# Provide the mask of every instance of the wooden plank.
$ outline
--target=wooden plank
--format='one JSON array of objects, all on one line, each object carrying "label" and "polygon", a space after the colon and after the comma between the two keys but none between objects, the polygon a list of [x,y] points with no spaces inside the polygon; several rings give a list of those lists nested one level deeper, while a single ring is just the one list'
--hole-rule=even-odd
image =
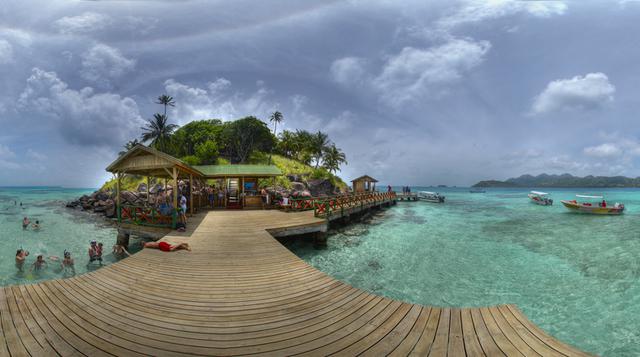
[{"label": "wooden plank", "polygon": [[466,354],[465,350],[465,346],[463,336],[462,324],[461,317],[461,310],[455,308],[451,310],[451,314],[449,334],[448,344],[447,355],[452,356],[461,356]]},{"label": "wooden plank", "polygon": [[464,343],[465,350],[467,355],[472,356],[484,356],[486,355],[482,349],[478,337],[477,333],[474,326],[471,314],[471,309],[466,308],[461,310],[461,320]]}]

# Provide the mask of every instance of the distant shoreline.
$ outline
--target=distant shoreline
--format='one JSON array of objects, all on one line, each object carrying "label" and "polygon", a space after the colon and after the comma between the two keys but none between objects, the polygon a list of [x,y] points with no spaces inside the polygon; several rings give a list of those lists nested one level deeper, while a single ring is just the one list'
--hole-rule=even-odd
[{"label": "distant shoreline", "polygon": [[504,181],[498,180],[486,180],[476,183],[471,187],[488,188],[494,187],[497,188],[528,188],[532,187],[547,188],[640,188],[640,177],[634,178],[619,176],[593,176],[591,175],[583,177],[574,176],[569,174],[555,175],[542,174],[537,176],[527,175],[522,175],[516,178],[510,178]]}]

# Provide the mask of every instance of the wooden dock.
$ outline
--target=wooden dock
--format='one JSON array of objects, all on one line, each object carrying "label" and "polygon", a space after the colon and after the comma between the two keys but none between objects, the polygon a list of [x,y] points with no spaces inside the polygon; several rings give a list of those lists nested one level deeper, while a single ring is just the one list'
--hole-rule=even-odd
[{"label": "wooden dock", "polygon": [[[194,250],[168,253],[147,249],[117,263],[77,277],[34,284],[0,288],[0,356],[211,356],[260,355],[283,356],[300,354],[309,356],[344,355],[394,356],[417,355],[448,356],[584,356],[581,352],[556,340],[534,325],[513,304],[482,308],[445,308],[421,306],[379,297],[337,281],[307,264],[277,242],[267,231],[283,232],[321,226],[327,221],[314,217],[313,212],[285,213],[274,211],[215,211],[195,216],[188,232],[175,233],[162,239],[172,242],[188,241]],[[76,256],[77,265],[85,260]]]},{"label": "wooden dock", "polygon": [[419,199],[418,194],[416,193],[397,193],[396,195],[396,199],[399,201],[418,201]]}]

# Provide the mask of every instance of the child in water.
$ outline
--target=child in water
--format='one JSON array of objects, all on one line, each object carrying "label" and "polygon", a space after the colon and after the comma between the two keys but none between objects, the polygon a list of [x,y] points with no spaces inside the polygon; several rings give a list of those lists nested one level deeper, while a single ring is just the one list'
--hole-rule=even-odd
[{"label": "child in water", "polygon": [[35,270],[38,271],[45,267],[46,263],[42,254],[38,254],[37,257],[36,261],[32,264],[32,266],[30,270],[31,271]]},{"label": "child in water", "polygon": [[33,224],[32,225],[32,229],[34,230],[38,230],[40,229],[40,225],[39,220],[35,220],[37,221]]}]

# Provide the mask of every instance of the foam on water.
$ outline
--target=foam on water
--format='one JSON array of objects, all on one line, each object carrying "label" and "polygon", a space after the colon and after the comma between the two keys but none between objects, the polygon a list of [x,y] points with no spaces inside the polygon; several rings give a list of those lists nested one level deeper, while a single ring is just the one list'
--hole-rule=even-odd
[{"label": "foam on water", "polygon": [[[94,239],[104,244],[104,265],[118,260],[111,254],[111,247],[115,244],[117,232],[113,227],[105,225],[101,219],[92,218],[88,214],[76,213],[63,207],[65,202],[92,192],[91,190],[38,187],[32,188],[0,188],[0,285],[5,285],[36,282],[66,276],[59,270],[59,264],[47,260],[49,267],[38,272],[29,273],[30,266],[35,260],[38,253],[48,256],[62,257],[65,249],[70,251],[75,261],[76,275],[100,268],[97,264],[87,267],[89,242]],[[25,264],[23,273],[18,272],[15,266],[15,253],[18,248],[27,249],[30,253]],[[26,216],[33,222],[39,220],[42,227],[39,231],[22,229],[22,219]]]},{"label": "foam on water", "polygon": [[354,286],[392,298],[428,305],[464,307],[514,303],[534,322],[559,339],[587,351],[608,356],[640,355],[640,310],[640,189],[612,189],[595,191],[605,192],[608,202],[624,202],[628,211],[622,216],[593,216],[570,213],[560,204],[560,199],[572,199],[576,193],[589,193],[594,189],[562,190],[549,190],[555,202],[550,208],[529,203],[524,189],[489,189],[486,194],[470,194],[467,189],[442,189],[448,200],[443,205],[423,202],[402,202],[365,223],[342,228],[328,239],[328,249],[316,250],[302,241],[286,242],[288,247],[315,267]]}]

